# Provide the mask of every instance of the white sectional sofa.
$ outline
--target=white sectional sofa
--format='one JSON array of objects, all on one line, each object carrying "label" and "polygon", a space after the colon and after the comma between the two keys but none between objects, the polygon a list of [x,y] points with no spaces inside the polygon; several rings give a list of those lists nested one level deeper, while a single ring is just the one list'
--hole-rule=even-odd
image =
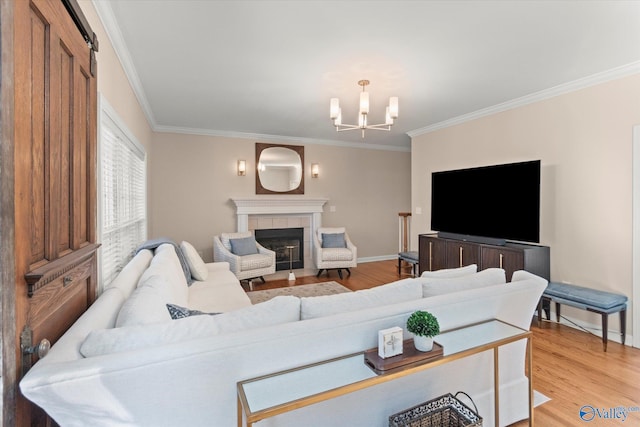
[{"label": "white sectional sofa", "polygon": [[[524,271],[515,272],[512,283],[504,284],[503,270],[485,271],[460,277],[407,279],[364,291],[312,298],[280,297],[252,306],[228,267],[219,264],[207,265],[207,279],[186,285],[172,245],[162,245],[153,256],[147,249],[138,253],[114,282],[20,382],[22,393],[52,416],[62,426],[237,426],[236,383],[246,379],[376,347],[378,330],[394,326],[404,327],[408,315],[418,309],[429,310],[438,317],[442,331],[494,318],[527,329],[547,281]],[[439,395],[463,390],[472,396],[487,426],[493,426],[493,380],[491,352],[486,352],[259,422],[261,426],[387,426],[388,416]],[[518,342],[500,348],[501,426],[528,417],[528,383],[525,374],[525,341]],[[216,315],[193,315],[173,321],[168,314],[167,303],[186,309],[220,313]]]}]

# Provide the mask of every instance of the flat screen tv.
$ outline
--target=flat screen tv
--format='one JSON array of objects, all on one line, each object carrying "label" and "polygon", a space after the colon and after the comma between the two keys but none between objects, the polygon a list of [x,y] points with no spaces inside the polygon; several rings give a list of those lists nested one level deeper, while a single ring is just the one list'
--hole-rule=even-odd
[{"label": "flat screen tv", "polygon": [[438,172],[432,173],[431,213],[431,228],[442,237],[499,244],[504,244],[506,240],[539,243],[540,193],[540,160]]}]

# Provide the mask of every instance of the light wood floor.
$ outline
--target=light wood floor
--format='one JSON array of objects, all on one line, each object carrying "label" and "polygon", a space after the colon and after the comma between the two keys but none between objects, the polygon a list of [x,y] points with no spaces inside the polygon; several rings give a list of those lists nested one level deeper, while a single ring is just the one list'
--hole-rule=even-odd
[{"label": "light wood floor", "polygon": [[[535,426],[549,427],[562,426],[612,426],[617,425],[640,426],[640,350],[609,341],[607,352],[603,352],[601,338],[554,322],[544,322],[540,329],[535,321],[532,325],[533,337],[533,374],[534,388],[552,399],[535,409]],[[344,275],[344,279],[340,279],[334,270],[327,279],[325,272],[319,279],[314,276],[296,278],[295,285],[324,282],[334,280],[353,290],[365,289],[398,280],[397,261],[381,261],[361,264],[352,270],[351,276]],[[638,408],[636,412],[629,412],[626,421],[597,418],[587,423],[580,418],[580,409],[586,405],[609,412],[609,408]],[[255,290],[287,286],[292,285],[286,280],[278,280],[255,285]],[[529,425],[526,420],[513,425],[519,427]],[[411,277],[403,273],[402,278]]]}]

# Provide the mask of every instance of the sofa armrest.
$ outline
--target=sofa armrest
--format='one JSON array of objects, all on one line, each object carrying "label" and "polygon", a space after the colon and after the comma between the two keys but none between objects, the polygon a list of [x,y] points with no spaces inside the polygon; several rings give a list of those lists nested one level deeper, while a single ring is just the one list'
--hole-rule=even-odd
[{"label": "sofa armrest", "polygon": [[218,262],[207,263],[205,264],[207,268],[209,271],[224,270],[230,270],[230,267],[229,262],[225,261],[216,261]]}]

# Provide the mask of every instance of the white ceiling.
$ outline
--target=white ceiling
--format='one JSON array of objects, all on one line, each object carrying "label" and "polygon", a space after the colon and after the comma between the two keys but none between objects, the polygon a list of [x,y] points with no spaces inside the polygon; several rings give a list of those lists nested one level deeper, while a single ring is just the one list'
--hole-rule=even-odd
[{"label": "white ceiling", "polygon": [[[389,149],[408,149],[412,135],[513,100],[535,99],[549,89],[574,88],[576,80],[587,84],[597,76],[636,72],[640,69],[640,1],[319,1],[93,0],[154,130],[251,137],[260,140],[358,144],[372,144]],[[344,122],[355,123],[360,79],[370,79],[370,122],[381,122],[389,96],[399,96],[400,114],[391,132],[367,131],[363,141],[359,131],[336,133],[328,117],[330,97],[340,97]]]}]

